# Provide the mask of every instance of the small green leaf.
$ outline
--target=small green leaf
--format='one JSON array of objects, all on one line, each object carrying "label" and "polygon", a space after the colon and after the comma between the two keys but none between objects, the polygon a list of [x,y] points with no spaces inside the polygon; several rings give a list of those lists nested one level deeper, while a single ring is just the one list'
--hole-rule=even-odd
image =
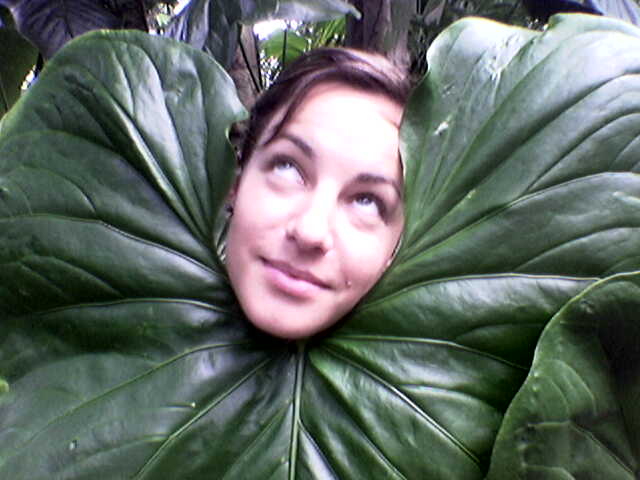
[{"label": "small green leaf", "polygon": [[285,32],[279,31],[272,35],[262,43],[262,48],[264,52],[265,56],[281,59],[285,45],[286,45],[285,64],[288,64],[308,49],[308,42],[306,38],[290,31],[286,32],[286,44],[285,43]]}]

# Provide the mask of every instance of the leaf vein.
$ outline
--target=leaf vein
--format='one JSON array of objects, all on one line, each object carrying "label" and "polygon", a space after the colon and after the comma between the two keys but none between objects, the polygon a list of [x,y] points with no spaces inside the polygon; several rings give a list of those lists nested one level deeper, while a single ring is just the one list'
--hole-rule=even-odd
[{"label": "leaf vein", "polygon": [[63,414],[51,420],[21,445],[16,447],[16,451],[25,448],[38,437],[51,427],[66,418],[69,417],[81,409],[85,408],[134,383],[154,373],[159,370],[192,354],[211,349],[227,348],[250,343],[248,340],[243,342],[236,342],[224,344],[215,344],[202,346],[182,353],[165,361],[130,379],[112,387],[97,395],[92,398],[73,407]]},{"label": "leaf vein", "polygon": [[301,420],[300,427],[301,431],[313,447],[317,453],[324,461],[326,467],[330,470],[332,475],[334,479],[338,479],[339,480],[339,476],[335,472],[334,468],[330,462],[327,457],[313,437],[304,424]]},{"label": "leaf vein", "polygon": [[240,460],[243,460],[247,453],[256,448],[259,443],[260,439],[264,437],[285,414],[289,407],[289,405],[285,405],[276,412],[269,421],[259,432],[255,437],[242,451],[238,451],[237,455],[225,471],[220,473],[220,480],[224,480],[228,478],[234,480],[238,478],[237,476],[229,477],[229,475],[233,474],[234,467],[239,464]]},{"label": "leaf vein", "polygon": [[399,398],[405,404],[422,418],[437,432],[448,440],[462,452],[480,468],[480,461],[467,447],[452,434],[440,425],[405,394],[381,377],[372,371],[337,352],[325,346],[322,348],[335,357],[343,361],[366,375]]},{"label": "leaf vein", "polygon": [[191,426],[207,414],[228,397],[238,388],[268,364],[275,360],[271,358],[267,358],[261,362],[254,368],[225,391],[217,396],[196,415],[170,435],[167,438],[158,448],[156,452],[146,461],[132,479],[133,480],[139,479],[150,469],[152,464],[159,458],[161,454]]},{"label": "leaf vein", "polygon": [[40,219],[38,218],[55,219],[76,223],[81,223],[94,224],[105,228],[136,242],[153,247],[179,257],[203,270],[213,275],[222,279],[226,282],[226,277],[219,272],[189,256],[172,248],[166,246],[138,236],[126,231],[120,229],[102,220],[94,219],[88,219],[56,214],[22,214],[6,218],[0,218],[0,222],[5,221],[11,221],[22,218],[31,218]]}]

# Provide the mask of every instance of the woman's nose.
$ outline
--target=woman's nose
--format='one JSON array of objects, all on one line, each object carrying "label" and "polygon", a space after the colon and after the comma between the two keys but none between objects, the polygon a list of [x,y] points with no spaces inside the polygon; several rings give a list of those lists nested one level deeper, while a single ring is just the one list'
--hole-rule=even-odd
[{"label": "woman's nose", "polygon": [[292,217],[287,227],[287,237],[296,243],[297,247],[302,251],[309,253],[323,254],[330,250],[333,246],[332,211],[329,200],[319,197],[317,198],[309,199]]}]

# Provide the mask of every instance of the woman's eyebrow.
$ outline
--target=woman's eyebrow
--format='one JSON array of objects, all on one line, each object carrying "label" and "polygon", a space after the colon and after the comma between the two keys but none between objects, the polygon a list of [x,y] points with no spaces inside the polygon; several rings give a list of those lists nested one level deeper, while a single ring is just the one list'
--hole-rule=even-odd
[{"label": "woman's eyebrow", "polygon": [[358,183],[388,184],[395,190],[399,198],[402,198],[402,193],[399,185],[397,181],[393,179],[383,175],[374,174],[370,173],[360,173],[355,177],[354,181]]},{"label": "woman's eyebrow", "polygon": [[306,141],[299,137],[293,134],[286,132],[282,132],[278,137],[287,139],[296,146],[308,157],[315,159],[315,153],[313,149]]}]

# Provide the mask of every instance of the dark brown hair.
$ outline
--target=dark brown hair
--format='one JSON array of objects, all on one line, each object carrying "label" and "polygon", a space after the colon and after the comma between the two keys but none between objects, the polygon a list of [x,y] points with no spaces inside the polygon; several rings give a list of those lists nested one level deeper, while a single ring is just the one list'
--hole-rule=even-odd
[{"label": "dark brown hair", "polygon": [[332,82],[341,83],[367,92],[384,95],[404,107],[409,94],[410,85],[407,73],[396,67],[382,55],[351,49],[329,48],[322,48],[312,50],[298,58],[285,69],[269,89],[260,96],[252,110],[239,160],[241,167],[248,161],[265,129],[275,114],[284,108],[284,114],[267,142],[277,135],[293,114],[311,88],[321,83]]}]

